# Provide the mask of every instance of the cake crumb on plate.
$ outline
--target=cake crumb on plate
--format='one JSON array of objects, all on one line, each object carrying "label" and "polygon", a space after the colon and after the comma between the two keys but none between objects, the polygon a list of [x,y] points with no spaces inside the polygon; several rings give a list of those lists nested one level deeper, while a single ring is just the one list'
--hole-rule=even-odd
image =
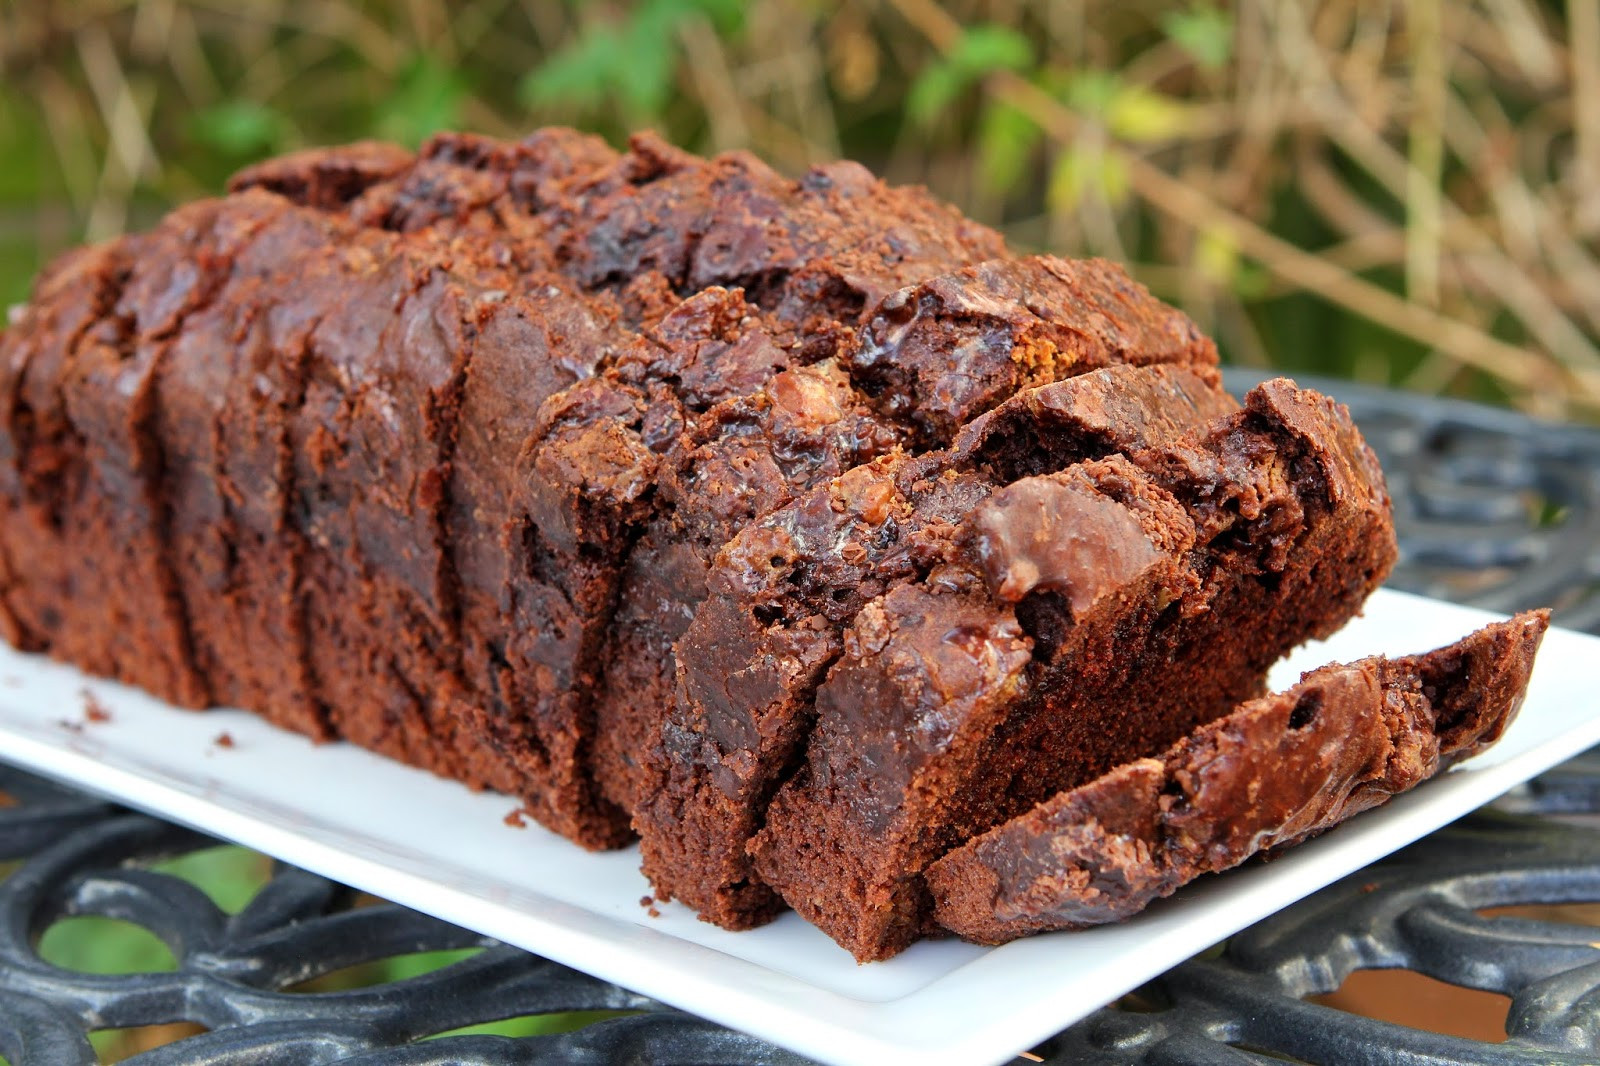
[{"label": "cake crumb on plate", "polygon": [[81,696],[83,700],[83,716],[85,721],[91,723],[104,723],[112,721],[112,714],[98,699],[91,691],[86,689],[81,691]]}]

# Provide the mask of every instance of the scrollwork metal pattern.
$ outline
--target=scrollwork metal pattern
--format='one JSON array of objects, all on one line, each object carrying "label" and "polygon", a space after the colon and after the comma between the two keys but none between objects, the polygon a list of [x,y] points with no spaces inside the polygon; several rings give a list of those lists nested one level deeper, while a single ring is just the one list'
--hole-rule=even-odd
[{"label": "scrollwork metal pattern", "polygon": [[[217,843],[195,832],[81,796],[14,770],[0,768],[0,789],[17,802],[0,810],[0,863],[21,863],[0,882],[0,1053],[15,1066],[91,1064],[97,1062],[87,1031],[177,1022],[196,1023],[210,1031],[135,1057],[141,1066],[351,1062],[376,1064],[479,1063],[799,1063],[792,1055],[544,959],[393,904],[358,906],[351,890],[303,870],[281,865],[242,912],[229,916],[188,880],[149,869],[149,864]],[[63,970],[40,957],[35,945],[56,920],[88,915],[119,919],[147,928],[169,947],[179,966],[170,973],[101,975]],[[471,957],[406,981],[347,991],[310,993],[287,991],[302,982],[356,964],[419,952],[481,948]],[[466,1036],[417,1043],[424,1038],[482,1022],[570,1011],[637,1011],[566,1034],[518,1039]]]}]

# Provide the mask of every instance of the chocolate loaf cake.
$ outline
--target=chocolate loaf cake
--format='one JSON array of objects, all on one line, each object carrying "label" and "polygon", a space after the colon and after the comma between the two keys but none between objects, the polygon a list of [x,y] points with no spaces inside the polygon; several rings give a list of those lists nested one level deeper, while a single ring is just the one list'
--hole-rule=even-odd
[{"label": "chocolate loaf cake", "polygon": [[1310,671],[1291,689],[1250,702],[1185,737],[1156,757],[1131,761],[964,844],[928,867],[935,922],[969,939],[997,944],[1036,932],[1084,927],[1124,919],[1203,874],[1229,869],[1260,853],[1293,845],[1414,786],[1498,739],[1517,713],[1549,615],[1534,611],[1484,628],[1447,648],[1391,660],[1381,656]]},{"label": "chocolate loaf cake", "polygon": [[1108,262],[1010,256],[999,237],[916,189],[891,188],[849,162],[819,167],[792,181],[741,152],[704,161],[642,134],[620,152],[578,132],[545,129],[517,143],[445,133],[413,153],[377,142],[299,153],[241,171],[227,196],[178,209],[151,231],[69,254],[47,269],[0,336],[0,633],[11,642],[132,683],[181,706],[241,705],[318,739],[342,739],[520,801],[539,822],[587,847],[619,847],[637,830],[655,887],[730,928],[759,924],[788,902],[864,958],[888,955],[935,925],[924,870],[980,835],[1261,695],[1264,670],[1286,648],[1342,624],[1386,571],[1394,552],[1380,473],[1341,410],[1282,381],[1256,390],[1242,408],[1218,388],[1213,343]]}]

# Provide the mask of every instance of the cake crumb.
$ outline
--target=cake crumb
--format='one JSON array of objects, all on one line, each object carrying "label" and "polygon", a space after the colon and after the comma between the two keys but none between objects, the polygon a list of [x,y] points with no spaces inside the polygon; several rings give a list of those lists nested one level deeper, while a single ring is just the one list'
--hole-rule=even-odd
[{"label": "cake crumb", "polygon": [[654,897],[650,895],[643,895],[639,901],[639,905],[644,908],[647,914],[651,918],[659,918],[662,914],[656,906]]},{"label": "cake crumb", "polygon": [[96,697],[93,693],[87,690],[82,690],[81,694],[84,706],[83,717],[88,723],[105,723],[112,720],[112,714]]},{"label": "cake crumb", "polygon": [[225,731],[220,733],[213,739],[213,743],[216,747],[230,749],[235,748],[235,742],[230,733]]},{"label": "cake crumb", "polygon": [[503,819],[504,824],[516,828],[526,828],[526,822],[524,817],[525,811],[523,807],[517,807],[512,809]]}]

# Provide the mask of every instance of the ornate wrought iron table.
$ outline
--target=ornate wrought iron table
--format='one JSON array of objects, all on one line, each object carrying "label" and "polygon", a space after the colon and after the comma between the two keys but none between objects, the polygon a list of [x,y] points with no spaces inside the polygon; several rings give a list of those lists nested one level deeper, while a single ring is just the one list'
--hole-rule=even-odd
[{"label": "ornate wrought iron table", "polygon": [[[355,1063],[390,1066],[454,1063],[799,1063],[791,1053],[393,904],[361,906],[353,892],[318,876],[282,865],[244,910],[230,917],[189,881],[147,868],[153,861],[216,843],[186,830],[0,767],[0,921],[0,1056],[15,1066],[95,1063],[88,1031],[187,1020],[207,1030],[135,1057],[140,1066]],[[1546,775],[1505,799],[1232,938],[1219,956],[1186,962],[1141,991],[1138,1002],[1103,1009],[1034,1050],[1041,1062],[1121,1064],[1308,1062],[1369,1063],[1591,1063],[1600,1049],[1600,931],[1581,925],[1478,913],[1500,905],[1600,901],[1600,761],[1592,753]],[[1327,386],[1349,404],[1388,471],[1403,546],[1396,586],[1501,611],[1552,604],[1559,624],[1600,632],[1600,432],[1540,424],[1505,412],[1342,385]],[[1305,998],[1336,989],[1353,970],[1405,967],[1450,983],[1511,996],[1505,1043],[1481,1043],[1363,1018]],[[175,972],[101,976],[60,969],[39,957],[38,938],[56,921],[83,914],[128,920],[155,932],[178,960]],[[310,996],[290,990],[303,981],[359,963],[422,951],[482,948],[450,966],[405,981]],[[571,1011],[623,1011],[568,1033],[533,1037],[432,1036],[484,1021]]]}]

